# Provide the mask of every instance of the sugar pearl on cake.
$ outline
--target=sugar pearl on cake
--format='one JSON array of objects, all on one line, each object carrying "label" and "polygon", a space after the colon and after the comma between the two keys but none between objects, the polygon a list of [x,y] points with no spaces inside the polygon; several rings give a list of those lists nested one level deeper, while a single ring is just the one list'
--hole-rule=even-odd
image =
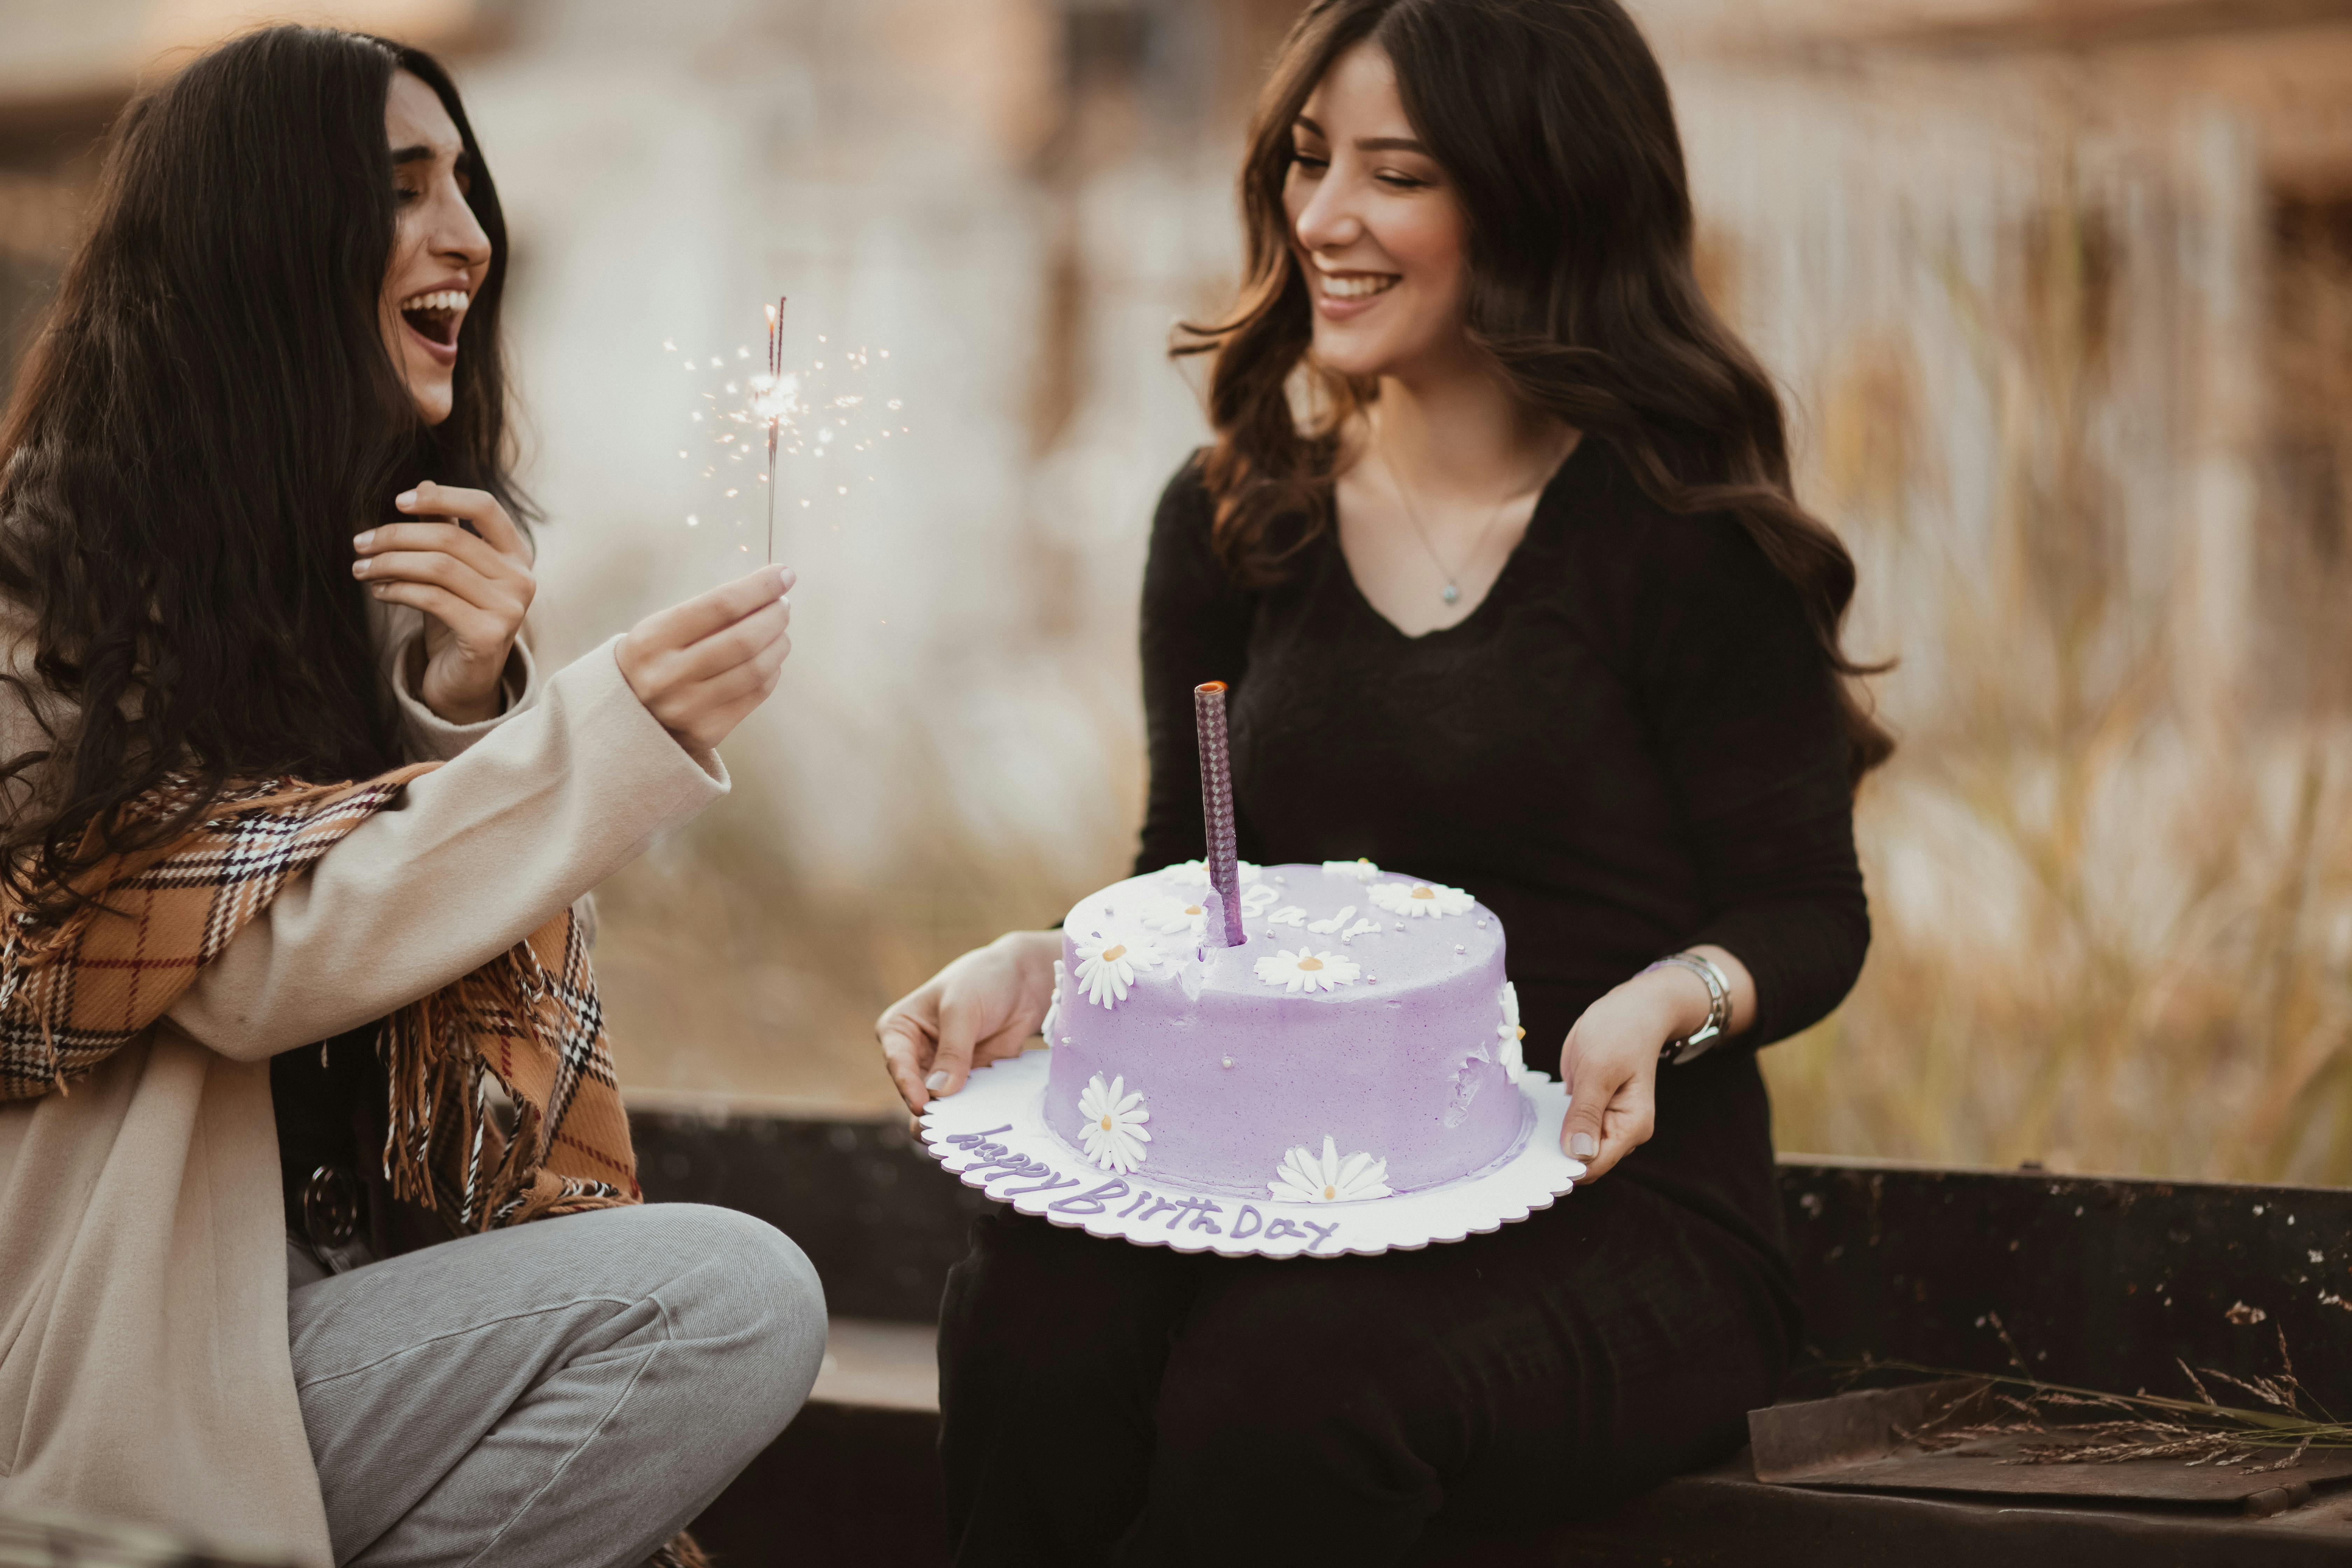
[{"label": "sugar pearl on cake", "polygon": [[1226,1057],[1222,1059],[1222,1066],[1225,1068],[1231,1068],[1234,1065],[1232,1058]]},{"label": "sugar pearl on cake", "polygon": [[1457,955],[1465,953],[1465,945],[1456,943],[1454,950]]}]

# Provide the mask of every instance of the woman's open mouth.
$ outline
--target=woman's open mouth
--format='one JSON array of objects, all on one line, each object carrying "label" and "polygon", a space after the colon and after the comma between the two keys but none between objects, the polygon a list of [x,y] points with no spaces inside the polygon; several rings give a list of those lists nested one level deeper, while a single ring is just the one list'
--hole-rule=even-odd
[{"label": "woman's open mouth", "polygon": [[1317,268],[1317,311],[1329,321],[1347,321],[1370,310],[1378,299],[1396,287],[1402,280],[1399,274],[1361,272],[1331,273]]},{"label": "woman's open mouth", "polygon": [[464,290],[444,289],[417,294],[401,302],[398,310],[407,328],[441,359],[454,361],[459,327],[471,298]]}]

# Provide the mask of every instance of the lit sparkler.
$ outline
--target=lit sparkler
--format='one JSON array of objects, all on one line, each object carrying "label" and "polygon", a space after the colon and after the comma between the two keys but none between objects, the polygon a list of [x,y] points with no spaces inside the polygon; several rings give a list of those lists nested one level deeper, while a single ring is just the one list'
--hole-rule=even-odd
[{"label": "lit sparkler", "polygon": [[[782,320],[787,300],[763,307],[768,331],[766,360],[760,372],[745,377],[727,357],[683,354],[680,369],[709,388],[698,395],[706,406],[688,416],[704,440],[702,479],[719,479],[721,463],[742,462],[765,448],[766,472],[754,478],[767,486],[767,560],[775,559],[775,514],[780,458],[830,458],[866,469],[884,442],[910,433],[897,423],[901,399],[870,397],[860,384],[842,390],[844,377],[862,378],[875,359],[889,360],[889,350],[823,348],[827,339],[817,335],[822,358],[787,370]],[[747,344],[734,349],[733,362],[753,359]],[[746,486],[726,488],[722,499],[732,501]],[[830,493],[846,497],[850,486],[836,482]],[[696,454],[681,445],[677,456],[693,461]],[[679,353],[675,339],[663,342],[665,353]],[[872,481],[872,472],[842,476]],[[698,526],[701,518],[689,514],[687,526]],[[804,497],[798,504],[807,510],[813,503]]]},{"label": "lit sparkler", "polygon": [[782,391],[782,314],[788,299],[781,295],[776,306],[767,308],[768,346],[766,384],[761,387],[755,380],[754,409],[764,415],[766,422],[767,480],[767,520],[766,563],[774,563],[775,461],[779,431],[788,395]]}]

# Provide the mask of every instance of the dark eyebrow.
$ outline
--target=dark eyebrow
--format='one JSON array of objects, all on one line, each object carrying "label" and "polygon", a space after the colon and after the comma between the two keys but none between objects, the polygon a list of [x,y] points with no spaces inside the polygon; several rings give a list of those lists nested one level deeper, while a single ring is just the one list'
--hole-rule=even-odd
[{"label": "dark eyebrow", "polygon": [[[412,146],[393,150],[390,162],[396,167],[420,162],[431,162],[436,155],[436,150],[425,144],[416,144]],[[470,154],[461,150],[454,161],[454,171],[461,176],[471,174],[473,165]]]},{"label": "dark eyebrow", "polygon": [[[1362,138],[1353,143],[1360,151],[1373,152],[1391,151],[1429,156],[1427,146],[1414,138]],[[1328,133],[1311,118],[1302,114],[1294,119],[1294,128],[1328,140]]]}]

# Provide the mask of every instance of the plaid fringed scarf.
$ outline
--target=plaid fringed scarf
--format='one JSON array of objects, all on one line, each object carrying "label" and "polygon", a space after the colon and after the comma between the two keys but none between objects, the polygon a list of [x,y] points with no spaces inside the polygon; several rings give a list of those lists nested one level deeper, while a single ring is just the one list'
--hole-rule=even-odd
[{"label": "plaid fringed scarf", "polygon": [[[547,1216],[641,1202],[629,1136],[584,940],[569,910],[487,964],[385,1018],[378,1037],[392,1086],[385,1167],[394,1195],[436,1211],[458,1231],[484,1231]],[[14,900],[0,909],[0,1100],[64,1091],[153,1025],[283,887],[436,764],[421,764],[354,784],[308,785],[276,780],[231,787],[188,832],[162,846],[98,862],[78,884],[87,901],[61,920],[44,921]],[[178,782],[139,803],[142,815],[166,818],[187,795]],[[488,1112],[488,1079],[504,1085],[516,1110],[510,1137]]]}]

